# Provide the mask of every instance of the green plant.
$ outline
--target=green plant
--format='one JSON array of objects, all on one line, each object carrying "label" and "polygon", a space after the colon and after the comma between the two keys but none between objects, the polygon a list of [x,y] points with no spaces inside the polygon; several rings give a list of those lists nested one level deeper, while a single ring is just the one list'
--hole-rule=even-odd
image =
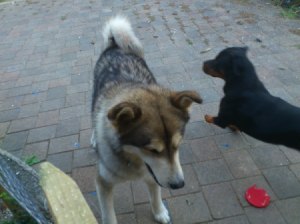
[{"label": "green plant", "polygon": [[189,45],[193,45],[193,44],[192,40],[191,40],[187,38],[186,37],[186,41]]},{"label": "green plant", "polygon": [[27,165],[31,166],[40,162],[40,160],[34,155],[26,157],[25,156],[24,160]]},{"label": "green plant", "polygon": [[0,194],[0,199],[4,200],[2,201],[10,202],[14,202],[15,201],[6,191],[2,190]]},{"label": "green plant", "polygon": [[276,5],[282,6],[284,7],[299,6],[300,6],[300,0],[272,0],[272,2]]},{"label": "green plant", "polygon": [[[0,198],[4,203],[5,206],[12,212],[13,216],[13,220],[9,220],[1,221],[0,224],[36,224],[36,222],[32,219],[30,215],[29,215],[21,208],[16,200],[7,192],[4,189],[0,187]],[[35,165],[33,164],[39,163],[39,159],[34,155],[29,156],[23,159],[26,164],[30,166]]]},{"label": "green plant", "polygon": [[64,20],[62,21],[66,20],[67,16],[65,15],[63,16],[61,16],[61,20]]},{"label": "green plant", "polygon": [[[8,194],[4,189],[0,187],[0,198],[4,203],[5,206],[11,211],[13,215],[13,219],[11,220],[4,221],[4,224],[36,224],[36,222],[32,219],[30,215],[22,209],[15,199]],[[2,221],[1,224],[3,224]]]},{"label": "green plant", "polygon": [[10,220],[3,220],[5,221],[1,221],[0,224],[15,224],[15,222]]},{"label": "green plant", "polygon": [[300,17],[300,0],[273,0],[271,1],[275,4],[273,5],[281,6],[282,8],[281,13],[279,14],[285,18],[291,19],[295,19]]},{"label": "green plant", "polygon": [[280,0],[272,0],[275,5],[282,5],[282,2],[284,1]]},{"label": "green plant", "polygon": [[295,6],[292,6],[285,9],[282,9],[281,14],[284,18],[294,19],[298,17],[300,12],[300,11],[299,7]]}]

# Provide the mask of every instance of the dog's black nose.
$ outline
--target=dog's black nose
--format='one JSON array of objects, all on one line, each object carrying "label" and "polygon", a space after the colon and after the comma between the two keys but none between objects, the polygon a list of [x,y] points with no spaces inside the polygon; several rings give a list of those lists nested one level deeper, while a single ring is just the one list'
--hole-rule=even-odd
[{"label": "dog's black nose", "polygon": [[172,183],[169,184],[171,189],[178,189],[184,187],[185,183],[184,181],[178,181],[180,182]]}]

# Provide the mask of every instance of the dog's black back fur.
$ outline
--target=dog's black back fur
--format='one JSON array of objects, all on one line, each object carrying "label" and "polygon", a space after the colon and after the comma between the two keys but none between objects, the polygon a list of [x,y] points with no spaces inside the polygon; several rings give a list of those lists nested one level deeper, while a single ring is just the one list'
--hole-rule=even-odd
[{"label": "dog's black back fur", "polygon": [[242,131],[256,138],[270,143],[286,145],[293,148],[300,149],[300,108],[294,106],[277,97],[272,96],[260,81],[252,64],[246,56],[247,48],[227,48],[219,54],[215,60],[211,60],[211,65],[215,71],[222,73],[225,81],[224,90],[225,96],[221,102],[219,114],[214,123],[222,127],[230,125],[235,125]]},{"label": "dog's black back fur", "polygon": [[94,111],[96,102],[99,95],[105,93],[107,89],[115,85],[125,84],[127,83],[131,85],[139,83],[144,84],[152,84],[157,83],[152,73],[149,69],[146,63],[142,58],[135,55],[136,54],[126,52],[118,47],[119,46],[115,45],[114,46],[107,48],[102,54],[98,60],[95,67],[94,72],[94,87],[92,99],[92,111]]}]

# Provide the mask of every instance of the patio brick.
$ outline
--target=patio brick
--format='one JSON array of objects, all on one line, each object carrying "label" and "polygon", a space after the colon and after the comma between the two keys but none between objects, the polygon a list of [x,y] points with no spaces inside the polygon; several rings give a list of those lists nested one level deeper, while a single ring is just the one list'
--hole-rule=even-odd
[{"label": "patio brick", "polygon": [[62,137],[56,138],[54,138],[50,140],[49,151],[48,153],[50,154],[62,152],[73,150],[79,147],[76,145],[80,143],[79,142],[78,135],[71,135],[69,136]]},{"label": "patio brick", "polygon": [[218,219],[243,214],[243,211],[238,201],[234,192],[229,183],[219,183],[221,184],[209,185],[203,187],[203,191],[204,195],[207,200],[207,202],[212,214],[212,217]]},{"label": "patio brick", "polygon": [[179,223],[177,224],[184,223],[195,223],[208,221],[213,219],[212,218],[210,214],[208,206],[204,198],[202,193],[196,193],[198,194],[193,194],[176,197],[169,199],[168,198],[168,203],[171,213],[172,219],[174,224]]}]

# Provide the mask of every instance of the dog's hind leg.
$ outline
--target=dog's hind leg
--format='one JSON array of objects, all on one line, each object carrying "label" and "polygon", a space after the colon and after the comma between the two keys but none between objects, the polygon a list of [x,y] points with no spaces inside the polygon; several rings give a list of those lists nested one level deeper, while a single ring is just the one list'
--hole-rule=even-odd
[{"label": "dog's hind leg", "polygon": [[157,222],[165,224],[170,222],[170,218],[168,212],[168,211],[162,201],[161,194],[161,188],[153,181],[148,180],[144,182],[147,184],[147,185],[149,193],[151,206],[154,217]]},{"label": "dog's hind leg", "polygon": [[97,195],[100,206],[102,218],[102,224],[117,224],[116,214],[115,213],[113,201],[113,186],[104,182],[100,176],[98,176],[96,180],[96,187]]}]

